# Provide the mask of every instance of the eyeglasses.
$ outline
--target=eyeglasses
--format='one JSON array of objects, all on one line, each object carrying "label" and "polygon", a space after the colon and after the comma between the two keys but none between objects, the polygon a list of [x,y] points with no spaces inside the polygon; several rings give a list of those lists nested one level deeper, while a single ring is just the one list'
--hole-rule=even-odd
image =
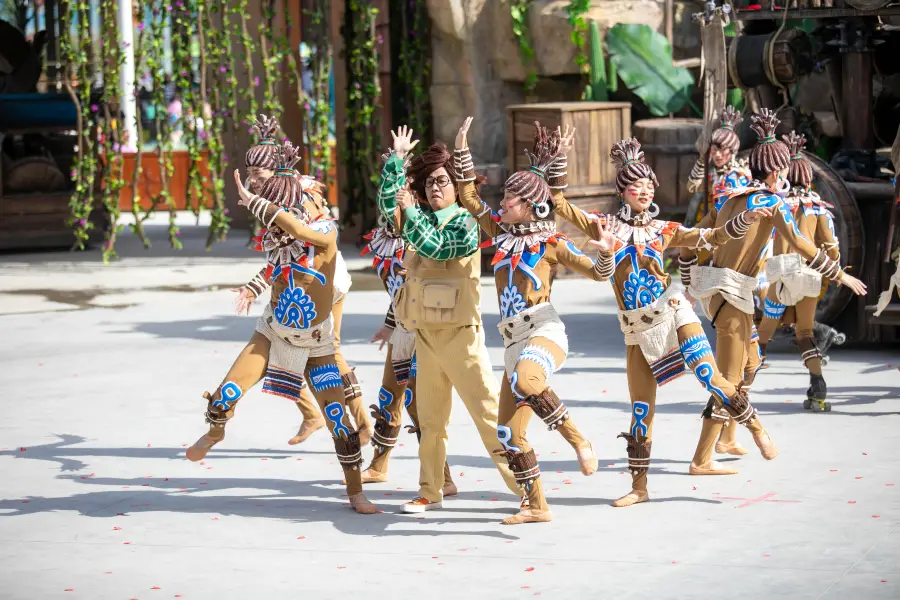
[{"label": "eyeglasses", "polygon": [[426,189],[432,187],[436,182],[439,187],[443,187],[447,186],[450,182],[450,178],[446,175],[442,175],[436,178],[430,177],[426,178],[425,183]]}]

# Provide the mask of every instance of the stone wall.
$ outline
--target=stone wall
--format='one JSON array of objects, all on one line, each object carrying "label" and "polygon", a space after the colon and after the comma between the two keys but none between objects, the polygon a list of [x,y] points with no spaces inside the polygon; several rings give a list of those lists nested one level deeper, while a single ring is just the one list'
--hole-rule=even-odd
[{"label": "stone wall", "polygon": [[[526,101],[574,101],[580,99],[583,84],[575,61],[576,49],[571,42],[566,10],[569,0],[536,0],[530,12],[530,31],[536,56],[535,69],[540,79],[532,97],[525,98],[523,83],[528,72],[520,57],[507,2],[500,0],[429,0],[427,4],[432,23],[433,72],[432,99],[436,138],[451,144],[459,125],[466,116],[476,117],[469,138],[475,160],[479,163],[505,163],[507,119],[505,106]],[[665,4],[663,0],[593,0],[586,17],[597,22],[603,34],[616,23],[642,23],[665,32]],[[676,58],[699,55],[699,26],[690,22],[690,13],[699,9],[691,2],[675,2],[673,33]]]}]

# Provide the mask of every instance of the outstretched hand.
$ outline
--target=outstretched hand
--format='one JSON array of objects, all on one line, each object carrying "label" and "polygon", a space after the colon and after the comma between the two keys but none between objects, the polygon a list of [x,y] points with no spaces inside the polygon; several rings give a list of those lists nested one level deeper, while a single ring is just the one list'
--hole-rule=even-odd
[{"label": "outstretched hand", "polygon": [[406,185],[398,190],[395,197],[396,205],[402,210],[415,206],[415,200],[412,192],[409,187],[408,182]]},{"label": "outstretched hand", "polygon": [[560,126],[557,127],[557,132],[560,136],[560,154],[565,157],[574,146],[575,127],[572,128],[570,133],[568,124],[566,127],[565,133],[563,133]]},{"label": "outstretched hand", "polygon": [[473,120],[473,117],[469,116],[464,121],[457,134],[455,141],[455,148],[458,149],[467,148],[467,134]]},{"label": "outstretched hand", "polygon": [[257,297],[255,295],[251,290],[246,287],[241,287],[239,288],[232,288],[231,291],[238,292],[238,297],[234,300],[235,314],[240,315],[245,314],[249,314],[250,307]]},{"label": "outstretched hand", "polygon": [[838,283],[847,287],[856,295],[863,296],[867,294],[867,286],[861,281],[845,272],[843,272],[840,278],[836,279]]},{"label": "outstretched hand", "polygon": [[393,330],[386,326],[383,326],[376,332],[370,341],[372,343],[380,342],[379,351],[383,349],[386,343],[389,343],[393,332]]},{"label": "outstretched hand", "polygon": [[239,197],[238,204],[241,206],[248,206],[254,195],[245,187],[241,179],[239,170],[235,169],[234,173],[237,189],[239,193]]},{"label": "outstretched hand", "polygon": [[401,158],[405,158],[414,147],[418,144],[419,140],[412,141],[413,130],[407,126],[403,125],[398,128],[397,132],[391,131],[391,134],[393,138],[393,148],[396,155]]},{"label": "outstretched hand", "polygon": [[608,223],[601,223],[599,226],[599,239],[595,240],[590,238],[589,243],[605,253],[609,253],[613,251],[615,242],[615,237],[613,233],[612,228]]}]

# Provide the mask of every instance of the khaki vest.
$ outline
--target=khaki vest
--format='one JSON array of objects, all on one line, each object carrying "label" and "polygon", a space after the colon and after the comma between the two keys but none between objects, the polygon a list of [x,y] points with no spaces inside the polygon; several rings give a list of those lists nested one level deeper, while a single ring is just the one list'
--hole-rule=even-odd
[{"label": "khaki vest", "polygon": [[405,328],[412,331],[418,329],[432,330],[481,325],[480,304],[480,288],[481,254],[480,249],[468,257],[441,262],[422,257],[410,250],[403,261],[407,272],[405,284],[398,292],[395,304],[397,318]]}]

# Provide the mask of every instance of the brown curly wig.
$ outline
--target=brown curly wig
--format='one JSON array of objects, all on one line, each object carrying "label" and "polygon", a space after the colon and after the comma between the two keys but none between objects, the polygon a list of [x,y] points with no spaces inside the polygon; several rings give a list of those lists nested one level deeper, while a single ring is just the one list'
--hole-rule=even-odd
[{"label": "brown curly wig", "polygon": [[790,162],[790,151],[787,145],[776,138],[775,131],[780,121],[770,109],[763,108],[760,114],[751,115],[751,127],[757,135],[759,139],[751,151],[750,158],[750,166],[752,177],[758,181],[762,181],[769,175],[780,171],[788,167]]},{"label": "brown curly wig", "polygon": [[734,107],[729,105],[723,111],[720,117],[720,127],[714,131],[711,137],[711,144],[736,155],[740,148],[740,140],[736,132],[736,128],[742,121],[742,116]]},{"label": "brown curly wig", "polygon": [[558,131],[549,132],[547,128],[541,126],[536,121],[533,139],[533,146],[532,151],[525,151],[530,163],[529,167],[525,170],[516,171],[506,181],[504,189],[526,201],[533,208],[549,204],[552,209],[550,198],[551,191],[549,186],[547,171],[560,154],[560,135]]},{"label": "brown curly wig", "polygon": [[806,139],[802,134],[798,134],[793,130],[787,135],[781,137],[788,146],[790,150],[790,163],[787,177],[793,187],[798,187],[807,188],[811,185],[813,176],[812,168],[808,160],[803,156],[802,151],[805,147]]},{"label": "brown curly wig", "polygon": [[275,139],[276,133],[279,127],[277,119],[268,117],[264,114],[260,114],[252,128],[254,132],[259,138],[259,142],[248,150],[245,155],[245,167],[249,168],[253,167],[267,169],[273,169],[277,168],[275,156],[277,145]]},{"label": "brown curly wig", "polygon": [[610,152],[610,158],[617,170],[616,181],[616,192],[621,196],[629,185],[645,178],[650,180],[655,188],[659,186],[657,178],[651,167],[644,162],[644,155],[639,141],[635,138],[621,140],[614,145]]},{"label": "brown curly wig", "polygon": [[302,190],[298,174],[293,167],[299,160],[299,149],[294,147],[289,141],[281,146],[276,146],[274,153],[275,171],[274,175],[265,181],[259,195],[267,200],[285,208],[290,208],[299,204]]},{"label": "brown curly wig", "polygon": [[[443,167],[455,189],[457,180],[453,162],[453,155],[444,143],[437,142],[430,145],[424,152],[411,158],[407,166],[406,174],[420,207],[431,210],[427,200],[425,181],[433,172]],[[483,176],[477,174],[475,184],[481,184],[487,179]]]}]

